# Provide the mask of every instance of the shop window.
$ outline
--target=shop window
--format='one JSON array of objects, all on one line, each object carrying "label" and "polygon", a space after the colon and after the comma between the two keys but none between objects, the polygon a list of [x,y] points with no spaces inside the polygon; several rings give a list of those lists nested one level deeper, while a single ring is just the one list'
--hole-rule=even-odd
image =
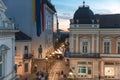
[{"label": "shop window", "polygon": [[115,71],[114,67],[105,67],[105,76],[114,76],[115,75]]},{"label": "shop window", "polygon": [[88,67],[88,73],[90,76],[92,72],[91,67]]},{"label": "shop window", "polygon": [[78,70],[78,74],[86,74],[86,67],[84,66],[79,66]]}]

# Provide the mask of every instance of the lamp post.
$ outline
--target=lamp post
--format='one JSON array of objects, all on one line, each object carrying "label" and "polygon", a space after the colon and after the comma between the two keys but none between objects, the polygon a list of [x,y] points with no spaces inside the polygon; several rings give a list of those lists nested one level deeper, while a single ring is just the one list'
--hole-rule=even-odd
[{"label": "lamp post", "polygon": [[46,73],[45,80],[48,80],[48,69],[47,69],[48,57],[46,56],[45,58],[46,62],[45,60],[46,64]]},{"label": "lamp post", "polygon": [[69,73],[67,80],[75,80],[75,78],[72,70],[70,68]]},{"label": "lamp post", "polygon": [[48,57],[47,56],[45,57],[46,63],[46,73],[48,70],[47,69]]}]

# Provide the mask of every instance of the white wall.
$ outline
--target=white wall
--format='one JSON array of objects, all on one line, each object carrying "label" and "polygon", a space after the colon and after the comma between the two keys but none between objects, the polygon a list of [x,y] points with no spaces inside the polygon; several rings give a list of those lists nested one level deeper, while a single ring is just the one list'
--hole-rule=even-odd
[{"label": "white wall", "polygon": [[15,45],[14,40],[14,36],[10,36],[12,37],[0,37],[0,45],[4,44],[5,45],[9,47],[11,49],[7,51],[7,54],[6,52],[4,56],[4,60],[5,64],[4,62],[5,67],[4,65],[4,71],[3,69],[4,73],[3,71],[4,75],[2,76],[8,76],[6,75],[11,74],[3,80],[9,80],[14,77],[15,77],[14,66],[14,47]]}]

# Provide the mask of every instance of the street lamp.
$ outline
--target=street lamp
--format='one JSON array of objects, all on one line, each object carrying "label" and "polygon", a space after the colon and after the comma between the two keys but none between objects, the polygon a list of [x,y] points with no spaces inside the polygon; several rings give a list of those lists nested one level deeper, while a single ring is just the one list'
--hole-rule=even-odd
[{"label": "street lamp", "polygon": [[44,80],[48,80],[48,69],[47,69],[48,57],[47,56],[45,57],[46,63],[46,74],[45,78],[47,79]]},{"label": "street lamp", "polygon": [[72,76],[73,74],[73,72],[70,68],[69,75]]},{"label": "street lamp", "polygon": [[46,73],[47,71],[47,67],[48,57],[47,56],[45,57],[46,63]]},{"label": "street lamp", "polygon": [[68,80],[75,80],[75,78],[72,70],[70,69],[69,71]]}]

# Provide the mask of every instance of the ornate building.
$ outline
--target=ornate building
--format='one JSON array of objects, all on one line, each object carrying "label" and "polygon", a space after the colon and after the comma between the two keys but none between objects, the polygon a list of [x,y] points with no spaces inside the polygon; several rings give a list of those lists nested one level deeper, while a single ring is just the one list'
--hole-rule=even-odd
[{"label": "ornate building", "polygon": [[31,74],[31,69],[32,65],[31,67],[32,61],[32,57],[33,57],[32,53],[31,49],[32,51],[31,46],[32,48],[31,44],[32,46],[32,41],[31,37],[27,36],[27,35],[20,31],[16,33],[15,34],[15,63],[16,67],[17,71],[16,69],[16,74],[20,76],[23,76],[24,79],[24,76],[27,76]]},{"label": "ornate building", "polygon": [[114,80],[116,79],[120,79],[120,39],[120,14],[114,14],[98,15],[94,15],[93,11],[88,7],[90,6],[85,5],[85,3],[84,2],[82,7],[81,5],[74,14],[73,20],[72,18],[70,21],[70,29],[69,27],[70,34],[70,47],[69,45],[70,51],[69,57],[70,63],[70,67],[72,70],[75,76],[80,80],[80,79],[91,80],[97,80],[110,79]]},{"label": "ornate building", "polygon": [[15,53],[14,55],[15,51],[14,50],[15,44],[15,32],[19,31],[15,29],[14,24],[11,20],[6,17],[5,13],[6,9],[7,9],[2,0],[0,0],[0,80],[15,80],[16,75],[15,74],[15,70],[14,57]]},{"label": "ornate building", "polygon": [[47,53],[52,52],[53,49],[54,51],[53,44],[53,28],[54,24],[53,26],[54,19],[53,17],[56,12],[55,8],[51,2],[50,0],[22,0],[16,1],[18,0],[14,0],[8,1],[10,0],[4,0],[5,4],[9,7],[9,11],[8,9],[7,12],[8,17],[10,17],[15,20],[15,23],[18,24],[17,26],[20,30],[21,31],[26,34],[32,38],[32,52],[35,58],[38,58],[39,51],[38,50],[40,45],[41,45],[43,50],[42,51],[42,58],[44,58],[49,54]]}]

